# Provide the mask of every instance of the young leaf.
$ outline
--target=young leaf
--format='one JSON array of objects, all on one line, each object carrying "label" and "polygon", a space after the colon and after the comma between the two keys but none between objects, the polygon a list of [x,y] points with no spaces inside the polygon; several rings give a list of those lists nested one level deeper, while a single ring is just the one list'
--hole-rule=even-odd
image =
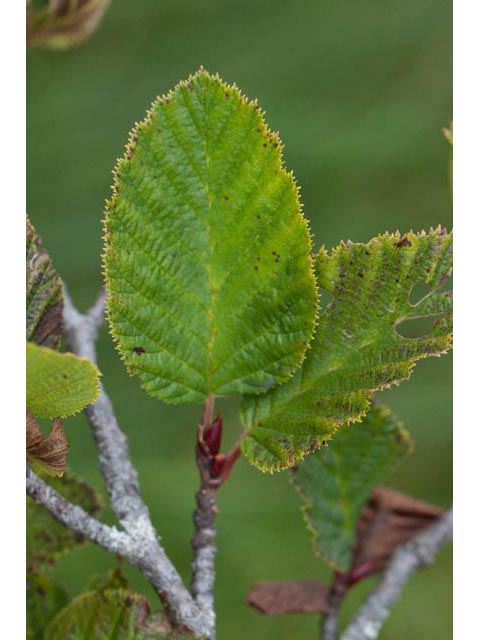
[{"label": "young leaf", "polygon": [[139,376],[143,388],[151,395],[173,403],[202,401],[210,394],[262,393],[288,379],[301,362],[314,328],[317,303],[309,230],[301,212],[298,190],[293,176],[284,168],[279,137],[268,130],[258,105],[245,99],[236,86],[228,86],[218,77],[201,70],[164,97],[156,100],[144,121],[134,127],[124,158],[117,163],[113,198],[106,209],[104,266],[108,293],[107,308],[112,335],[130,374]]},{"label": "young leaf", "polygon": [[27,216],[26,223],[26,287],[27,291],[26,304],[26,339],[46,347],[58,348],[61,339],[62,331],[63,305],[62,281],[53,267],[50,257],[41,247],[41,240]]},{"label": "young leaf", "polygon": [[67,604],[68,598],[64,589],[55,582],[49,576],[27,572],[26,595],[26,603],[27,607],[26,616],[26,636],[27,640],[44,640],[44,632],[45,628],[49,622],[56,614],[60,610]]},{"label": "young leaf", "polygon": [[292,473],[293,483],[301,495],[304,502],[303,513],[309,528],[313,534],[315,551],[337,570],[346,571],[350,565],[355,539],[356,526],[361,510],[375,487],[384,480],[397,462],[411,450],[411,443],[407,433],[387,408],[374,406],[361,424],[341,429],[330,446],[322,448],[304,460]]},{"label": "young leaf", "polygon": [[103,640],[141,640],[139,630],[149,614],[150,609],[147,599],[143,596],[124,590],[108,590],[100,593],[96,592],[87,592],[77,597],[68,605],[58,613],[46,630],[46,637],[50,640],[90,640],[94,639]]},{"label": "young leaf", "polygon": [[53,421],[50,433],[47,437],[44,436],[35,418],[27,411],[26,422],[26,445],[27,461],[34,467],[36,471],[43,471],[52,476],[62,476],[67,468],[66,461],[69,447],[67,440],[61,421],[57,419]]},{"label": "young leaf", "polygon": [[99,393],[99,383],[100,373],[96,366],[90,361],[70,353],[62,353],[27,342],[26,354],[27,358],[26,384],[27,408],[34,416],[41,418],[64,418],[79,412],[86,406],[94,402]]},{"label": "young leaf", "polygon": [[[417,359],[444,354],[451,346],[452,299],[450,293],[439,291],[451,271],[452,259],[452,235],[438,228],[427,233],[387,234],[373,239],[367,244],[343,243],[329,254],[322,248],[317,260],[317,275],[320,288],[332,296],[332,300],[320,313],[315,336],[303,365],[289,382],[261,397],[245,399],[242,411],[242,418],[248,432],[242,447],[247,458],[260,469],[272,471],[289,467],[334,434],[339,426],[358,421],[368,410],[374,392],[408,379]],[[401,336],[399,325],[417,318],[432,318],[435,322],[429,334],[420,337],[408,338]],[[411,301],[411,291],[418,284],[427,284],[431,291],[418,301]]]},{"label": "young leaf", "polygon": [[[27,565],[29,569],[37,572],[52,565],[57,557],[62,553],[73,549],[83,543],[83,538],[65,527],[51,516],[45,509],[35,503],[31,498],[27,497]],[[62,478],[48,478],[48,483],[73,503],[80,506],[92,515],[98,515],[102,505],[100,497],[89,485],[72,474],[67,472]]]}]

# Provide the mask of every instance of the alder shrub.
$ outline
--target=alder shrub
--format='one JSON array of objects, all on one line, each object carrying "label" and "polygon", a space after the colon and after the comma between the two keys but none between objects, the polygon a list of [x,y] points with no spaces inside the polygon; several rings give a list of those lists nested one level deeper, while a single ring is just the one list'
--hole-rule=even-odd
[{"label": "alder shrub", "polygon": [[[133,127],[124,155],[116,165],[112,197],[105,210],[103,259],[105,290],[87,314],[76,311],[32,224],[27,220],[27,380],[28,638],[50,640],[215,637],[214,578],[216,494],[241,454],[263,473],[289,470],[303,506],[304,518],[313,535],[314,549],[335,571],[330,587],[313,580],[283,583],[258,583],[249,594],[248,602],[264,613],[317,612],[323,615],[323,639],[338,638],[337,612],[345,592],[366,575],[381,574],[380,582],[342,638],[375,638],[398,594],[382,601],[396,579],[398,592],[414,569],[429,561],[452,534],[449,513],[381,486],[394,466],[413,449],[408,433],[388,408],[374,404],[374,393],[408,379],[419,359],[444,354],[451,346],[452,296],[444,289],[452,269],[452,234],[441,228],[405,233],[384,233],[365,243],[342,242],[332,249],[314,247],[293,174],[284,167],[280,137],[268,129],[259,105],[243,96],[239,89],[202,69],[153,103],[144,120]],[[162,548],[140,495],[135,469],[95,363],[95,336],[103,318],[104,304],[112,338],[128,371],[148,394],[166,403],[203,403],[203,415],[192,433],[200,479],[194,522],[192,584],[188,590]],[[119,570],[94,581],[91,590],[71,600],[50,573],[57,556],[74,548],[89,539],[139,568],[164,605],[156,612],[144,596],[133,593]],[[97,494],[67,468],[68,441],[62,421],[83,408],[91,426],[112,508],[121,528],[104,525],[98,518],[103,503]],[[240,420],[244,431],[231,451],[221,452],[223,420],[214,407],[216,397],[241,395]],[[406,338],[404,325],[419,318],[433,318],[433,326],[426,335]],[[39,419],[53,421],[48,436],[43,433]],[[417,301],[411,294],[419,284],[427,290]],[[61,352],[62,332],[70,352]]]}]

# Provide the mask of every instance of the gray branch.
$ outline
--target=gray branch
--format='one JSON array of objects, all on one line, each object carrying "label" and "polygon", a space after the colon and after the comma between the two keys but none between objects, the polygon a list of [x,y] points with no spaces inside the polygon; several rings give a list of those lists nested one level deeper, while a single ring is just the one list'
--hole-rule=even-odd
[{"label": "gray branch", "polygon": [[[85,409],[85,413],[92,428],[92,432],[98,449],[100,469],[105,481],[113,511],[127,531],[132,532],[140,523],[146,534],[150,520],[148,510],[141,498],[137,473],[131,462],[127,439],[121,430],[116,419],[110,399],[101,384],[101,393],[96,402]],[[64,330],[68,347],[73,352],[96,363],[95,341],[104,316],[105,295],[100,294],[97,301],[85,315],[77,312],[68,294],[65,290],[64,317]],[[157,537],[152,528],[147,533],[149,537]]]},{"label": "gray branch", "polygon": [[[141,498],[137,474],[131,462],[127,440],[119,426],[110,401],[102,385],[100,396],[96,402],[85,409],[99,452],[100,470],[105,480],[112,508],[125,531],[120,531],[102,524],[79,507],[71,504],[29,470],[27,480],[27,490],[32,498],[66,526],[106,549],[117,553],[141,570],[162,601],[172,623],[198,637],[214,639],[215,619],[201,601],[197,603],[183,583],[181,578],[160,544],[158,536],[152,524],[148,509]],[[95,341],[104,317],[105,296],[103,292],[86,314],[79,313],[65,290],[64,329],[68,347],[76,354],[96,362]]]},{"label": "gray branch", "polygon": [[76,533],[94,542],[106,550],[119,555],[127,556],[130,542],[129,537],[126,533],[120,531],[114,527],[110,527],[101,523],[78,506],[71,503],[49,485],[40,478],[27,466],[27,494],[38,504],[44,507],[61,523]]},{"label": "gray branch", "polygon": [[330,591],[329,602],[330,610],[322,616],[321,623],[321,640],[338,640],[338,634],[339,616],[340,608],[346,593],[346,586],[341,575],[334,580],[333,585]]},{"label": "gray branch", "polygon": [[216,545],[215,541],[216,535],[215,521],[218,510],[216,496],[217,489],[209,485],[209,462],[197,448],[196,456],[197,464],[200,472],[201,484],[195,497],[197,507],[194,513],[195,534],[192,540],[192,544],[194,551],[194,559],[192,565],[192,592],[197,604],[211,621],[215,627],[214,594]]},{"label": "gray branch", "polygon": [[377,586],[361,607],[359,611],[342,636],[342,640],[375,640],[378,636],[383,625],[400,596],[410,577],[414,575],[419,568],[431,564],[440,550],[452,541],[453,529],[453,515],[451,509],[433,525],[419,534],[410,541],[396,550],[387,568],[383,574]]}]

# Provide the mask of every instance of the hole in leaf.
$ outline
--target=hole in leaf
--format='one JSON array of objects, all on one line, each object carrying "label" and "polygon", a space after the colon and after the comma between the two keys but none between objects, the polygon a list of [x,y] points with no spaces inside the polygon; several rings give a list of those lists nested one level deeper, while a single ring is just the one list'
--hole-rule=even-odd
[{"label": "hole in leaf", "polygon": [[410,292],[409,301],[410,305],[415,305],[432,292],[432,287],[428,284],[423,282],[418,284],[414,285]]},{"label": "hole in leaf", "polygon": [[429,296],[432,293],[439,293],[447,291],[451,288],[452,284],[451,277],[447,275],[445,275],[439,286],[435,289],[432,289],[431,285],[424,282],[414,285],[410,292],[409,299],[410,305],[415,306],[425,298]]},{"label": "hole in leaf", "polygon": [[430,335],[433,330],[435,322],[439,315],[432,315],[427,317],[418,317],[408,318],[402,321],[394,327],[396,331],[403,338],[411,339],[424,337]]}]

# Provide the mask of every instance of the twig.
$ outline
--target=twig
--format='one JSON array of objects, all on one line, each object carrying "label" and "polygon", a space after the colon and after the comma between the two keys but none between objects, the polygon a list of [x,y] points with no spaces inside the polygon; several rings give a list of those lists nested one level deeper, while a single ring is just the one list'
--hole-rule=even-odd
[{"label": "twig", "polygon": [[[116,419],[110,399],[101,384],[101,393],[96,402],[85,409],[99,453],[100,470],[105,480],[113,511],[127,531],[131,532],[137,528],[140,520],[143,528],[150,521],[148,509],[141,499],[137,473],[131,462],[127,439],[121,430]],[[101,293],[96,302],[84,316],[76,310],[66,290],[64,296],[64,329],[68,347],[78,355],[96,362],[95,340],[104,315],[105,296]],[[150,537],[157,537],[153,530],[148,533]]]},{"label": "twig", "polygon": [[378,636],[383,625],[400,596],[408,580],[419,568],[431,564],[440,550],[452,540],[453,522],[453,517],[451,509],[443,515],[434,525],[423,531],[407,543],[396,550],[378,585],[361,607],[359,611],[342,636],[342,640],[375,640]]},{"label": "twig", "polygon": [[337,640],[339,631],[338,630],[339,611],[347,590],[346,579],[346,574],[336,574],[330,591],[328,603],[330,607],[330,610],[324,614],[321,620],[321,640]]},{"label": "twig", "polygon": [[202,421],[198,428],[195,454],[200,476],[200,487],[195,496],[196,502],[196,508],[194,515],[195,532],[192,541],[194,556],[192,564],[192,592],[196,603],[215,626],[214,593],[215,571],[215,558],[217,550],[215,541],[216,535],[215,521],[218,511],[216,496],[217,490],[227,479],[233,466],[240,454],[240,442],[229,453],[225,454],[220,453],[222,437],[222,417],[220,412],[213,421],[215,396],[211,395],[206,399]]},{"label": "twig", "polygon": [[61,523],[73,531],[94,542],[110,552],[124,556],[128,555],[130,541],[128,535],[114,527],[110,527],[101,523],[95,518],[91,516],[79,506],[72,504],[59,493],[40,478],[27,466],[26,476],[27,480],[27,494],[38,504],[44,507]]},{"label": "twig", "polygon": [[214,638],[212,632],[208,629],[202,613],[193,601],[173,566],[158,543],[154,545],[115,528],[101,523],[78,506],[71,503],[34,473],[31,469],[27,467],[27,492],[34,501],[48,510],[53,517],[70,529],[107,550],[124,558],[133,565],[139,568],[161,598],[172,622],[177,626],[193,633],[198,637]]},{"label": "twig", "polygon": [[[215,560],[217,549],[215,542],[216,534],[215,521],[218,510],[216,498],[216,489],[209,486],[208,481],[202,479],[200,488],[196,493],[195,498],[197,507],[194,513],[195,534],[192,540],[192,544],[194,551],[194,559],[192,565],[192,592],[198,606],[210,617],[215,621],[214,602]],[[197,463],[200,469],[202,462],[197,457]]]},{"label": "twig", "polygon": [[[192,564],[192,593],[197,604],[212,620],[213,627],[215,625],[214,596],[215,568],[215,558],[217,550],[215,542],[216,535],[215,520],[218,510],[216,498],[216,489],[210,486],[211,474],[211,454],[204,442],[204,436],[207,430],[212,428],[214,405],[214,396],[210,395],[206,400],[202,422],[198,428],[198,435],[195,455],[200,477],[200,487],[195,496],[196,506],[193,516],[195,531],[192,541],[194,556]],[[217,439],[219,448],[221,439],[221,417],[219,417]]]}]

